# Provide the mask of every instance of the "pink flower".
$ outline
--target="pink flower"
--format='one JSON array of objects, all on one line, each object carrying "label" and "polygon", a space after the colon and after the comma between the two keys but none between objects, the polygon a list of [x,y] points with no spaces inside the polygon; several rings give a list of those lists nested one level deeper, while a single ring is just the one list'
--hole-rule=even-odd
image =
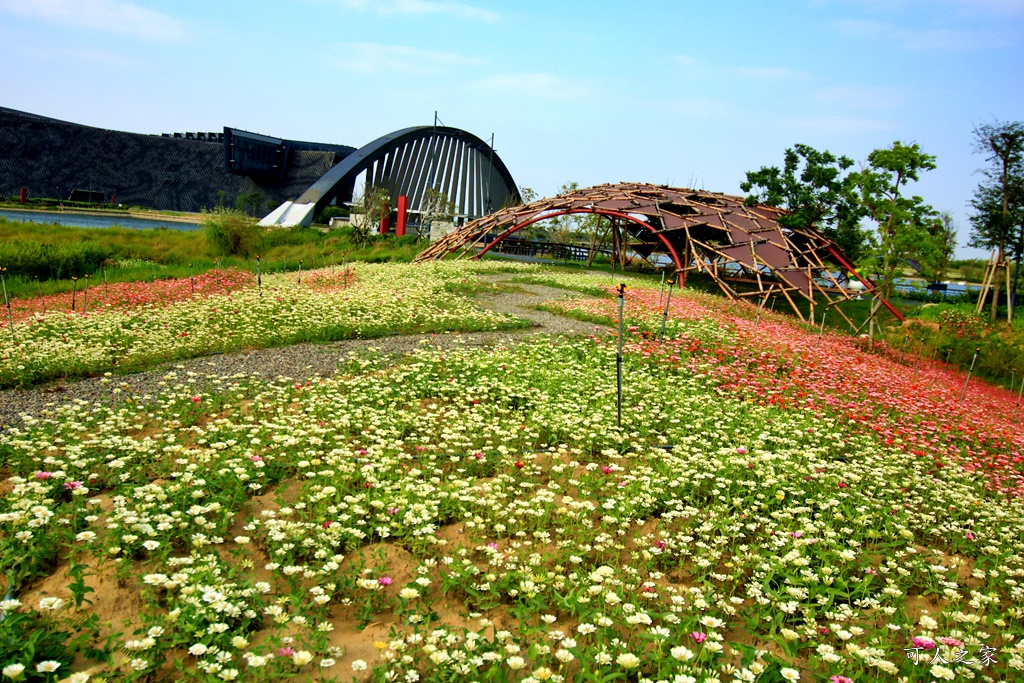
[{"label": "pink flower", "polygon": [[387,512],[391,515],[395,515],[399,512],[399,508],[395,507],[389,507],[388,509],[387,507]]},{"label": "pink flower", "polygon": [[830,683],[853,683],[852,679],[848,677],[840,675],[834,675],[829,678]]},{"label": "pink flower", "polygon": [[975,538],[974,534],[972,532],[968,531],[965,535],[966,540],[974,540]]},{"label": "pink flower", "polygon": [[514,464],[517,469],[521,469],[525,467],[525,463],[522,462],[517,460]]},{"label": "pink flower", "polygon": [[698,643],[702,643],[706,640],[707,636],[705,633],[699,631],[695,631],[690,633],[690,637],[694,639]]},{"label": "pink flower", "polygon": [[613,472],[613,468],[609,466],[606,465],[601,467],[601,471],[605,474],[609,474]]},{"label": "pink flower", "polygon": [[39,471],[36,475],[37,479],[45,481],[53,476],[53,472],[43,471]]},{"label": "pink flower", "polygon": [[482,460],[484,457],[482,453],[478,452],[476,453],[474,453],[474,455],[475,459],[480,460]]},{"label": "pink flower", "polygon": [[487,547],[496,550],[500,547],[499,546],[497,542],[491,542],[487,544]]},{"label": "pink flower", "polygon": [[331,525],[332,527],[332,521],[330,520],[326,520],[320,525],[325,529],[330,528]]},{"label": "pink flower", "polygon": [[262,457],[258,455],[254,455],[249,458],[253,462],[262,462]]},{"label": "pink flower", "polygon": [[930,639],[918,637],[914,637],[912,640],[914,647],[919,648],[926,650],[930,650],[935,648],[935,644]]},{"label": "pink flower", "polygon": [[392,577],[387,576],[383,576],[378,579],[379,584],[385,586],[392,585],[393,581]]},{"label": "pink flower", "polygon": [[742,446],[736,448],[736,453],[740,455],[744,455],[748,452],[746,448]]},{"label": "pink flower", "polygon": [[76,490],[82,487],[83,483],[79,481],[70,481],[64,483],[64,488],[72,491]]},{"label": "pink flower", "polygon": [[289,646],[281,648],[277,651],[277,656],[287,657],[291,656],[295,654],[295,650]]},{"label": "pink flower", "polygon": [[655,541],[655,546],[661,550],[664,550],[666,547],[666,543],[662,540],[659,540]]},{"label": "pink flower", "polygon": [[839,482],[838,485],[839,488],[847,488],[848,486],[849,485],[844,482]]},{"label": "pink flower", "polygon": [[951,647],[961,647],[965,644],[963,642],[955,638],[949,637],[938,637],[936,640],[942,644]]},{"label": "pink flower", "polygon": [[191,397],[191,402],[195,403],[199,403],[201,401],[201,397],[197,395],[195,395]]}]

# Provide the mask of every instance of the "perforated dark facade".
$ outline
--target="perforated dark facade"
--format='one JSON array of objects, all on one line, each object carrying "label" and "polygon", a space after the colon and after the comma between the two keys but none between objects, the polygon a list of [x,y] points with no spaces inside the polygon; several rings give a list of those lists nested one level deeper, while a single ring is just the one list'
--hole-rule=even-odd
[{"label": "perforated dark facade", "polygon": [[280,168],[258,174],[239,167],[233,174],[226,169],[225,135],[209,134],[177,137],[123,132],[85,126],[0,107],[0,195],[15,196],[23,186],[30,196],[67,199],[77,190],[101,193],[108,202],[112,196],[116,203],[166,210],[196,212],[215,207],[222,201],[232,207],[238,195],[260,192],[271,207],[297,197],[355,148],[280,140],[288,146]]}]

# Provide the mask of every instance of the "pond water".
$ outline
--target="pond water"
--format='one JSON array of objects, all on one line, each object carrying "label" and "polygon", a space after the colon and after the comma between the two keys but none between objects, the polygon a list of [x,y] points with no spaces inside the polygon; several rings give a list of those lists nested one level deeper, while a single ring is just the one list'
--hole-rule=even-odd
[{"label": "pond water", "polygon": [[45,212],[0,208],[0,217],[10,220],[49,224],[55,224],[78,227],[101,228],[116,226],[137,229],[146,229],[165,228],[188,231],[200,229],[200,225],[167,220],[137,218],[126,216],[111,216],[72,212]]}]

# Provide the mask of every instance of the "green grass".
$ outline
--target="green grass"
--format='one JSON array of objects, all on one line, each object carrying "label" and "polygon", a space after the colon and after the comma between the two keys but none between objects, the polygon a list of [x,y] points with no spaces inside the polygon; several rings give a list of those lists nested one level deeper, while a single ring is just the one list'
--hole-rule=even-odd
[{"label": "green grass", "polygon": [[[82,278],[89,275],[94,283],[140,281],[189,276],[191,263],[195,274],[218,266],[255,270],[255,258],[221,257],[210,247],[202,230],[106,228],[82,228],[0,219],[0,267],[8,267],[7,282],[8,293],[13,299],[71,291],[74,285],[71,276]],[[409,262],[427,243],[414,237],[374,236],[368,241],[356,242],[349,227],[326,230],[299,228],[266,231],[258,250],[263,272],[295,271],[300,267],[310,269],[356,261],[369,262]],[[25,251],[39,252],[38,244],[53,247],[46,253],[67,262],[53,269],[60,275],[51,279],[16,273],[13,264],[24,260]],[[81,253],[87,245],[110,254],[105,263],[92,262],[84,265],[82,259],[73,259],[70,255]]]}]

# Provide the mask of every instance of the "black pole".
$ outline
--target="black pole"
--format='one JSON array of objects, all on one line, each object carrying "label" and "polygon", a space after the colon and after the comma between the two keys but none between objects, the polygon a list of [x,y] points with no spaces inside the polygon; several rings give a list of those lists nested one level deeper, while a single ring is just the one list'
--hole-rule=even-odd
[{"label": "black pole", "polygon": [[675,280],[674,275],[669,281],[668,293],[663,312],[663,318],[659,338],[659,344],[663,339],[666,327],[668,313],[670,306],[672,290]]},{"label": "black pole", "polygon": [[622,406],[622,374],[623,354],[622,350],[623,346],[624,312],[624,293],[626,286],[625,284],[620,284],[618,293],[619,303],[619,318],[618,345],[616,362],[617,376],[617,426],[621,430]]},{"label": "black pole", "polygon": [[258,254],[256,257],[256,262],[257,280],[259,296],[262,297],[262,292],[261,269],[261,260]]},{"label": "black pole", "polygon": [[967,378],[961,396],[960,403],[962,403],[965,397],[966,393],[975,365],[976,360],[980,351],[980,348],[976,348],[971,364]]}]

